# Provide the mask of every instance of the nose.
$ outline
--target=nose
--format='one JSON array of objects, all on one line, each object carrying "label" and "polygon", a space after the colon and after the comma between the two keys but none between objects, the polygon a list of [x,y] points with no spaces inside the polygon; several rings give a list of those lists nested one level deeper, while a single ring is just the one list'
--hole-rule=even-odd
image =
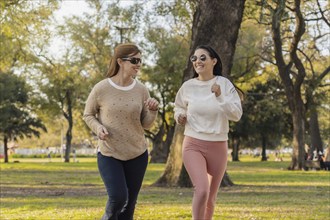
[{"label": "nose", "polygon": [[200,64],[204,62],[199,58],[195,61],[196,64]]}]

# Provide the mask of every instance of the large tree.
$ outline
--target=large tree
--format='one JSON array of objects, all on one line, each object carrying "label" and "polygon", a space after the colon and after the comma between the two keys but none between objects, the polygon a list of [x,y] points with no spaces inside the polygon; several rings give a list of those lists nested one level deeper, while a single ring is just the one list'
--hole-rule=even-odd
[{"label": "large tree", "polygon": [[[73,130],[74,126],[81,122],[84,103],[91,88],[95,83],[104,77],[107,69],[107,65],[111,56],[111,47],[115,44],[109,45],[113,40],[109,32],[109,20],[106,18],[110,15],[98,0],[89,0],[87,2],[91,10],[90,14],[85,12],[83,17],[74,16],[66,18],[64,25],[57,25],[57,37],[65,39],[69,44],[68,48],[61,50],[61,54],[56,54],[59,58],[54,57],[54,55],[41,51],[39,55],[42,65],[38,66],[40,74],[35,78],[38,82],[39,88],[42,93],[39,103],[42,109],[48,112],[49,115],[56,118],[59,117],[64,118],[66,122],[65,145],[65,153],[64,162],[70,162],[70,157],[72,141],[74,137]],[[80,116],[74,120],[74,113],[80,112]]]},{"label": "large tree", "polygon": [[[49,36],[49,30],[47,30],[50,18],[53,12],[58,6],[58,2],[54,0],[39,1],[19,0],[12,0],[10,1],[1,1],[0,4],[0,64],[1,102],[0,106],[1,110],[0,116],[2,137],[4,138],[5,148],[7,148],[7,141],[25,137],[39,136],[41,130],[45,130],[44,126],[36,115],[34,108],[31,104],[33,93],[28,87],[27,82],[31,82],[23,78],[32,66],[36,65],[37,59],[36,50],[46,44]],[[8,161],[7,154],[5,160]]]},{"label": "large tree", "polygon": [[40,74],[39,88],[42,93],[39,102],[41,108],[55,118],[61,114],[67,122],[67,130],[65,136],[65,155],[64,162],[69,162],[70,160],[71,144],[73,135],[72,131],[74,123],[73,118],[73,114],[75,109],[82,105],[82,104],[85,99],[86,90],[83,88],[86,82],[86,78],[83,73],[83,69],[75,63],[71,62],[68,56],[64,63],[45,63],[40,68],[41,76]]},{"label": "large tree", "polygon": [[266,150],[272,148],[279,146],[283,138],[288,136],[289,132],[292,128],[290,121],[290,115],[288,112],[287,108],[283,107],[283,103],[285,103],[284,91],[278,89],[280,83],[276,78],[268,79],[267,83],[261,82],[255,85],[255,87],[247,92],[247,97],[244,105],[246,110],[244,114],[248,116],[248,124],[251,131],[246,131],[249,141],[255,146],[261,146],[262,150],[261,155],[261,161],[267,161]]},{"label": "large tree", "polygon": [[[315,51],[311,53],[318,54],[318,40],[323,39],[326,34],[322,32],[313,39],[307,35],[312,35],[310,26],[316,22],[322,21],[326,25],[330,24],[324,14],[325,10],[323,10],[321,5],[318,0],[313,6],[319,11],[309,13],[311,6],[309,7],[310,2],[303,2],[299,0],[290,1],[282,0],[272,2],[262,1],[260,3],[265,14],[264,18],[261,22],[271,26],[271,31],[272,35],[274,60],[271,58],[267,60],[276,66],[285,91],[291,113],[293,126],[293,148],[292,161],[288,169],[302,169],[305,165],[305,137],[306,107],[304,101],[306,98],[310,98],[309,94],[314,92],[315,87],[311,90],[307,88],[307,94],[304,94],[305,79],[309,72],[316,73],[309,70],[308,64],[312,63],[310,57],[305,55],[307,51]],[[319,77],[314,77],[314,81],[313,86],[319,86],[322,79],[328,74],[330,69],[325,59],[324,65],[324,69],[320,71]],[[315,29],[317,33],[322,29],[322,25]],[[317,116],[311,111],[312,120]],[[320,135],[312,135],[320,140]],[[315,104],[314,100],[310,100],[311,105]],[[311,126],[318,126],[317,123],[312,123]],[[309,107],[312,111],[316,109]],[[310,17],[315,15],[320,17]]]},{"label": "large tree", "polygon": [[28,104],[29,100],[29,90],[27,85],[24,79],[20,78],[12,73],[5,73],[0,71],[0,137],[3,138],[4,146],[4,162],[8,162],[8,141],[15,140],[26,137],[29,138],[33,136],[39,137],[41,130],[46,131],[45,127],[42,123],[40,119],[36,117],[31,108]]},{"label": "large tree", "polygon": [[[254,114],[254,112],[250,111],[249,104],[250,99],[254,96],[248,92],[254,88],[256,83],[260,81],[265,82],[267,81],[266,77],[261,75],[258,71],[261,64],[261,61],[257,55],[262,49],[262,39],[266,33],[264,29],[262,29],[251,21],[246,19],[246,10],[244,10],[243,20],[240,29],[239,35],[237,41],[237,47],[235,51],[234,60],[231,77],[244,91],[248,91],[244,99],[243,111],[244,113],[242,117],[238,123],[233,122],[231,123],[229,136],[232,149],[231,155],[232,157],[232,161],[239,161],[239,151],[246,141],[247,140],[251,139],[252,133],[256,130],[253,125],[251,128],[250,113]],[[258,31],[254,30],[258,29]]]},{"label": "large tree", "polygon": [[[190,50],[190,55],[198,45],[207,44],[211,45],[221,56],[223,64],[223,74],[229,78],[231,69],[233,62],[233,58],[235,51],[235,47],[243,14],[245,0],[228,0],[220,1],[204,0],[202,1],[195,1],[196,4],[193,18],[192,33],[192,38]],[[191,186],[191,183],[183,165],[181,151],[182,151],[183,129],[182,127],[177,125],[171,147],[169,156],[164,173],[155,184],[160,185],[168,185]],[[183,82],[193,77],[193,67],[187,56],[187,66],[184,72]],[[229,185],[232,183],[226,174],[221,185]]]}]

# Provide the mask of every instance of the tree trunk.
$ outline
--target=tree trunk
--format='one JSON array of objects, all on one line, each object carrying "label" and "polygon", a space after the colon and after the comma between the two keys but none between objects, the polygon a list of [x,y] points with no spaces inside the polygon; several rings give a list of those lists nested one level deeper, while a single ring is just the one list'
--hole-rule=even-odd
[{"label": "tree trunk", "polygon": [[[155,136],[152,141],[153,145],[153,147],[150,153],[151,159],[150,158],[150,163],[160,163],[164,162],[164,157],[163,152],[164,144],[163,137],[165,133],[165,131],[164,124],[162,124],[158,132]],[[165,161],[166,163],[166,158]]]},{"label": "tree trunk", "polygon": [[225,172],[225,173],[220,186],[223,187],[229,186],[233,186],[235,185],[230,178],[227,172]]},{"label": "tree trunk", "polygon": [[317,153],[321,152],[323,155],[323,145],[320,132],[318,120],[318,116],[316,108],[313,108],[312,106],[310,113],[309,127],[310,131],[311,141],[311,148],[317,150]]},{"label": "tree trunk", "polygon": [[[242,19],[245,0],[224,0],[220,1],[206,0],[203,1],[199,0],[197,5],[193,20],[192,35],[192,42],[190,50],[191,54],[197,46],[205,44],[212,46],[219,54],[223,65],[223,73],[225,76],[229,76],[233,63],[233,57],[235,52],[237,39],[240,26]],[[193,68],[192,64],[188,59],[188,65],[184,72],[184,81],[185,81],[193,77]]]},{"label": "tree trunk", "polygon": [[232,154],[232,161],[240,161],[239,158],[239,146],[240,142],[239,138],[237,138],[233,137],[232,140],[233,149]]},{"label": "tree trunk", "polygon": [[70,125],[69,127],[66,134],[66,145],[65,154],[65,158],[64,162],[70,162],[70,155],[71,149],[72,133],[72,126],[70,129]]},{"label": "tree trunk", "polygon": [[[305,112],[301,92],[301,87],[306,74],[302,63],[297,54],[298,44],[305,31],[305,25],[300,8],[300,0],[294,0],[294,10],[296,22],[292,41],[291,39],[289,50],[289,60],[287,65],[284,58],[286,53],[283,52],[282,37],[281,22],[286,13],[286,0],[282,0],[277,2],[276,8],[272,12],[272,36],[274,43],[274,48],[276,63],[285,91],[292,117],[293,125],[293,149],[292,160],[289,169],[293,170],[298,169],[303,169],[305,162],[304,158],[305,154],[304,143],[304,124]],[[293,65],[299,71],[293,78],[291,72]]]},{"label": "tree trunk", "polygon": [[166,136],[167,135],[165,142],[165,144],[167,151],[166,160],[167,162],[167,158],[169,153],[170,146],[172,142],[175,130],[175,125],[173,126],[169,126],[168,129]]},{"label": "tree trunk", "polygon": [[266,149],[267,141],[266,142],[267,138],[263,135],[262,136],[262,156],[261,161],[267,161]]},{"label": "tree trunk", "polygon": [[64,162],[70,162],[71,145],[72,137],[73,120],[72,109],[71,92],[69,91],[68,90],[66,94],[67,104],[67,113],[64,113],[64,115],[66,119],[68,122],[68,129],[66,133],[66,143],[65,158]]},{"label": "tree trunk", "polygon": [[304,138],[304,133],[305,129],[304,120],[302,114],[302,112],[296,111],[293,114],[293,150],[292,159],[291,163],[289,167],[290,170],[299,170],[304,168],[305,164],[305,159]]},{"label": "tree trunk", "polygon": [[157,138],[153,141],[153,148],[150,153],[151,156],[150,163],[166,163],[167,158],[168,154],[168,146],[166,146],[166,143],[161,139],[163,138],[162,136]]},{"label": "tree trunk", "polygon": [[183,164],[182,165],[182,166],[180,174],[178,180],[177,185],[181,187],[191,187],[193,186],[188,173],[187,172]]},{"label": "tree trunk", "polygon": [[182,144],[184,136],[183,134],[184,128],[181,126],[177,125],[176,127],[175,125],[175,130],[174,135],[170,149],[169,157],[168,157],[165,170],[161,177],[153,184],[156,186],[176,186],[183,166],[182,155]]},{"label": "tree trunk", "polygon": [[[236,43],[243,14],[245,0],[225,0],[221,1],[205,0],[197,2],[196,10],[193,17],[192,38],[190,53],[190,55],[197,46],[205,44],[212,46],[219,54],[222,60],[224,76],[229,76],[233,62],[233,58],[236,46]],[[163,175],[157,181],[154,185],[179,186],[190,186],[191,182],[183,168],[182,155],[183,127],[176,125],[175,132],[172,144],[170,148],[170,152]],[[184,70],[183,81],[193,78],[193,66],[187,57],[187,68]],[[228,175],[225,175],[223,181],[225,184],[233,182],[227,180]]]},{"label": "tree trunk", "polygon": [[169,125],[168,130],[166,133],[166,138],[165,142],[163,139],[165,134],[164,124],[160,129],[160,130],[155,137],[153,141],[153,148],[150,154],[151,156],[150,163],[166,163],[169,152],[170,146],[171,143],[173,138],[175,126],[170,126]]},{"label": "tree trunk", "polygon": [[8,157],[8,139],[6,135],[4,135],[4,162],[7,163],[9,162]]}]

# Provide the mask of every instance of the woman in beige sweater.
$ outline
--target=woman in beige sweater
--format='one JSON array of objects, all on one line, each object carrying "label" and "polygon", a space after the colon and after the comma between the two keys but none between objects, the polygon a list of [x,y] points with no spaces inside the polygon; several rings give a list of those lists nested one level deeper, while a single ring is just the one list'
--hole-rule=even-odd
[{"label": "woman in beige sweater", "polygon": [[85,108],[83,118],[92,131],[98,136],[98,165],[99,171],[105,185],[108,195],[108,199],[102,220],[111,219],[133,219],[135,206],[146,169],[148,161],[147,145],[145,139],[144,130],[151,127],[156,118],[158,109],[158,103],[156,99],[150,97],[147,88],[135,78],[141,66],[141,53],[138,47],[133,44],[128,43],[119,45],[115,48],[113,56],[109,66],[108,77],[95,85],[88,97]]}]

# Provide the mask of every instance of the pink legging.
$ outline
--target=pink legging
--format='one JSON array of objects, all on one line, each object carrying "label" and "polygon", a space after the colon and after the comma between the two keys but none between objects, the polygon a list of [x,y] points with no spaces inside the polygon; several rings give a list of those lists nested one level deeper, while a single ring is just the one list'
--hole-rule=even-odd
[{"label": "pink legging", "polygon": [[183,143],[183,159],[184,165],[189,175],[194,187],[194,192],[192,204],[193,220],[212,219],[218,190],[226,169],[227,163],[227,141],[206,141],[186,136],[185,137]]}]

